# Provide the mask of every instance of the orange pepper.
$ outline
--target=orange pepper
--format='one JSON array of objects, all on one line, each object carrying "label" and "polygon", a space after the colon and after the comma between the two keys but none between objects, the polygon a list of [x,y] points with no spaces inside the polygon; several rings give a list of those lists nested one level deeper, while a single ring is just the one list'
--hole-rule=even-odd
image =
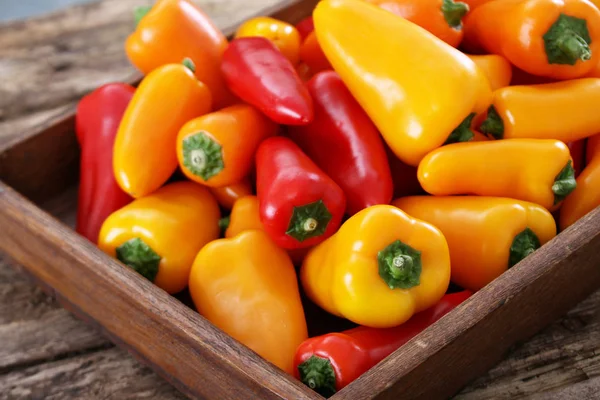
[{"label": "orange pepper", "polygon": [[573,193],[569,196],[561,206],[559,222],[562,231],[568,227],[600,205],[600,133],[588,139],[587,145],[587,154],[586,159],[588,163],[577,179],[577,187]]},{"label": "orange pepper", "polygon": [[135,32],[127,38],[125,48],[128,58],[144,75],[165,64],[180,62],[183,58],[190,58],[196,66],[195,74],[197,78],[208,86],[213,98],[213,108],[218,109],[235,103],[236,99],[229,91],[221,74],[220,67],[222,55],[228,44],[227,40],[223,34],[203,11],[196,6],[191,0],[159,0],[140,21]]},{"label": "orange pepper", "polygon": [[[229,217],[229,222],[225,234],[225,238],[232,238],[247,230],[259,230],[264,231],[264,226],[260,220],[259,207],[259,202],[257,196],[246,196],[236,201]],[[307,253],[309,252],[310,248],[305,248],[301,249],[295,249],[287,251],[290,257],[295,265],[301,265],[302,262]]]},{"label": "orange pepper", "polygon": [[498,139],[503,138],[525,138],[554,139],[569,142],[589,137],[600,131],[600,114],[597,110],[597,106],[600,102],[600,78],[585,78],[574,80],[536,85],[511,86],[500,89],[494,92],[492,104],[488,111],[487,119],[479,126],[479,130]]},{"label": "orange pepper", "polygon": [[303,62],[310,67],[313,74],[326,70],[332,70],[333,68],[327,59],[320,46],[317,39],[316,33],[313,30],[304,41],[300,49],[300,57]]},{"label": "orange pepper", "polygon": [[243,232],[234,238],[216,240],[205,246],[198,254],[194,262],[190,276],[189,285],[191,297],[199,312],[216,326],[286,372],[293,373],[293,360],[297,347],[308,337],[305,317],[299,291],[296,273],[291,261],[285,251],[275,245],[265,232],[257,230]]},{"label": "orange pepper", "polygon": [[451,263],[451,281],[462,287],[474,291],[479,290],[537,249],[556,235],[556,224],[552,215],[544,208],[535,204],[506,198],[467,196],[415,196],[394,200],[392,204],[412,216],[429,223],[441,230],[448,243]]},{"label": "orange pepper", "polygon": [[258,17],[247,20],[239,27],[235,35],[235,38],[260,36],[269,39],[294,66],[298,63],[301,43],[301,38],[297,29],[292,25],[282,21],[269,17]]},{"label": "orange pepper", "polygon": [[217,202],[206,188],[191,182],[187,181],[168,184],[150,195],[136,200],[110,215],[101,228],[98,244],[99,248],[110,256],[115,257],[169,293],[178,293],[187,286],[191,267],[198,252],[205,244],[220,237],[218,224],[220,212]]},{"label": "orange pepper", "polygon": [[374,4],[414,23],[420,26],[447,43],[454,47],[458,47],[463,37],[463,29],[462,18],[469,12],[469,7],[464,1],[446,0],[367,0],[367,2]]},{"label": "orange pepper", "polygon": [[190,121],[182,127],[177,138],[177,155],[181,169],[186,176],[196,182],[212,187],[226,186],[238,182],[248,175],[252,167],[255,153],[258,146],[262,140],[277,134],[278,126],[252,106],[245,104],[239,104],[203,116]]},{"label": "orange pepper", "polygon": [[246,177],[240,181],[226,186],[218,187],[210,187],[209,189],[218,202],[223,208],[231,210],[236,201],[246,196],[252,195],[252,187],[249,179]]},{"label": "orange pepper", "polygon": [[554,209],[576,186],[569,148],[562,142],[555,140],[527,139],[509,139],[492,141],[457,143],[441,147],[428,154],[422,161],[418,169],[418,178],[424,190],[436,196],[470,194],[484,196],[506,197],[538,204],[550,210]]},{"label": "orange pepper", "polygon": [[482,5],[491,1],[497,1],[495,0],[460,0],[465,3],[469,6],[469,10],[472,11],[476,8]]},{"label": "orange pepper", "polygon": [[188,120],[210,112],[212,99],[209,89],[193,75],[193,65],[186,63],[186,66],[179,64],[167,64],[152,71],[142,80],[126,110],[117,133],[114,146],[113,165],[116,180],[123,191],[136,198],[152,193],[165,183],[177,168],[177,157],[174,150],[178,131]]},{"label": "orange pepper", "polygon": [[512,76],[512,66],[503,56],[493,55],[467,55],[483,72],[489,81],[492,91],[494,91],[503,87],[509,86]]},{"label": "orange pepper", "polygon": [[464,47],[471,52],[484,51],[495,54],[502,55],[519,68],[531,74],[560,79],[571,79],[586,76],[600,59],[600,11],[586,0],[503,0],[487,2],[478,7],[466,17]]}]

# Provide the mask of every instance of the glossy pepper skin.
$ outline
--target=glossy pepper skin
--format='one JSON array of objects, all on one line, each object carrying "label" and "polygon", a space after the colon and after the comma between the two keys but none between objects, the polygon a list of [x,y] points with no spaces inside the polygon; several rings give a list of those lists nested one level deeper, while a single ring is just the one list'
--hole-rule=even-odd
[{"label": "glossy pepper skin", "polygon": [[588,139],[587,148],[586,166],[577,179],[577,187],[573,193],[567,198],[561,207],[559,223],[562,231],[568,227],[600,205],[600,134],[598,134]]},{"label": "glossy pepper skin", "polygon": [[537,85],[523,86],[512,86],[497,90],[494,94],[492,105],[488,111],[487,117],[479,127],[482,132],[498,139],[523,138],[554,139],[566,142],[582,139],[600,132],[600,115],[597,111],[597,106],[600,102],[600,78],[586,78],[581,79]]},{"label": "glossy pepper skin", "polygon": [[190,292],[194,303],[199,312],[216,326],[286,372],[292,373],[294,353],[299,344],[307,338],[307,328],[303,309],[300,298],[295,270],[286,252],[276,246],[266,233],[258,230],[243,232],[234,238],[216,240],[206,246],[198,253],[191,271],[189,283]]},{"label": "glossy pepper skin", "polygon": [[249,174],[253,164],[255,152],[262,140],[277,134],[278,126],[252,106],[245,104],[239,104],[222,109],[218,111],[201,116],[186,123],[179,132],[177,139],[177,155],[180,168],[188,178],[196,182],[212,187],[219,187],[233,184],[239,181]]},{"label": "glossy pepper skin", "polygon": [[429,224],[411,217],[399,209],[389,205],[377,205],[361,211],[348,219],[334,235],[313,249],[304,260],[301,270],[302,285],[308,297],[327,312],[347,319],[360,325],[376,328],[390,328],[404,323],[414,314],[435,305],[442,297],[448,288],[450,275],[450,262],[448,246],[444,237],[438,229]]},{"label": "glossy pepper skin", "polygon": [[509,86],[512,78],[512,66],[504,57],[492,54],[488,55],[467,55],[484,73],[488,80],[492,91],[508,86]]},{"label": "glossy pepper skin", "polygon": [[295,26],[299,33],[301,37],[302,42],[303,41],[307,38],[310,33],[314,31],[314,21],[312,15],[308,17],[307,17],[302,20]]},{"label": "glossy pepper skin", "polygon": [[465,32],[464,45],[467,50],[476,52],[481,50],[506,57],[510,62],[526,72],[536,75],[559,79],[573,79],[585,76],[600,59],[600,11],[586,0],[503,0],[488,2],[478,7],[466,16],[465,23]]},{"label": "glossy pepper skin", "polygon": [[81,148],[80,171],[80,182],[78,196],[76,231],[93,243],[97,243],[99,231],[103,223],[108,216],[132,201],[131,197],[120,188],[113,174],[113,148],[118,127],[128,105],[135,91],[134,87],[121,83],[111,83],[100,87],[84,97],[77,106],[76,119],[76,132],[78,141]]},{"label": "glossy pepper skin", "polygon": [[269,17],[257,17],[248,20],[242,24],[236,33],[235,38],[248,37],[256,37],[254,36],[264,37],[270,40],[293,65],[297,64],[299,60],[299,56],[301,41],[300,34],[294,26],[285,22]]},{"label": "glossy pepper skin", "polygon": [[444,296],[437,304],[426,310],[416,314],[404,324],[393,328],[381,329],[361,326],[342,332],[335,332],[307,339],[298,347],[294,360],[294,372],[296,377],[312,389],[325,397],[329,397],[348,385],[418,334],[447,314],[471,296],[471,292],[463,291]]},{"label": "glossy pepper skin", "polygon": [[556,235],[556,222],[548,210],[536,204],[505,198],[469,196],[414,196],[395,200],[392,204],[414,217],[430,223],[440,229],[448,242],[451,262],[451,281],[463,288],[476,291],[482,288],[551,239]]},{"label": "glossy pepper skin", "polygon": [[334,233],[340,225],[346,206],[346,200],[343,190],[328,176],[290,139],[282,137],[273,137],[262,142],[256,154],[257,182],[257,194],[260,204],[260,218],[267,232],[277,245],[285,249],[305,248],[318,244]]},{"label": "glossy pepper skin", "polygon": [[455,129],[474,112],[478,113],[486,109],[490,102],[481,100],[487,96],[491,100],[489,84],[483,74],[468,57],[412,23],[374,5],[358,0],[322,0],[313,13],[318,41],[327,57],[350,91],[378,128],[385,140],[399,158],[407,164],[416,166],[427,153],[443,144]]},{"label": "glossy pepper skin", "polygon": [[209,17],[190,0],[158,0],[155,5],[140,21],[135,32],[127,38],[125,49],[129,59],[145,76],[155,69],[166,64],[179,63],[185,58],[190,58],[196,66],[195,74],[198,79],[208,86],[213,97],[214,109],[218,109],[234,103],[235,99],[226,87],[220,71],[221,58],[227,46],[227,40],[220,30],[216,27]]},{"label": "glossy pepper skin", "polygon": [[209,189],[218,202],[221,207],[231,210],[236,201],[246,196],[251,196],[253,193],[251,182],[247,176],[238,182],[226,186],[218,187],[211,187]]},{"label": "glossy pepper skin", "polygon": [[333,71],[324,71],[313,77],[307,84],[308,90],[314,101],[315,116],[313,122],[304,126],[294,127],[289,130],[289,137],[330,177],[341,187],[346,196],[346,212],[352,215],[363,209],[376,204],[388,204],[391,200],[393,192],[393,183],[384,145],[377,129],[350,93],[337,73]]},{"label": "glossy pepper skin", "polygon": [[310,69],[314,73],[327,70],[332,70],[333,68],[323,52],[320,46],[315,32],[313,30],[303,42],[300,51],[300,58]]},{"label": "glossy pepper skin", "polygon": [[220,216],[219,205],[207,189],[192,182],[187,181],[169,184],[150,195],[134,201],[111,215],[102,226],[98,243],[99,248],[110,256],[115,257],[138,272],[164,290],[171,294],[181,292],[187,285],[191,267],[198,252],[203,246],[219,237],[218,223]]},{"label": "glossy pepper skin", "polygon": [[465,2],[452,0],[366,0],[370,3],[374,4],[414,23],[425,29],[443,41],[454,47],[458,47],[464,36],[462,20],[469,10],[469,6]]},{"label": "glossy pepper skin", "polygon": [[118,184],[128,194],[135,198],[139,198],[155,191],[165,183],[177,168],[177,156],[175,148],[178,131],[189,120],[209,112],[211,108],[211,94],[207,87],[195,77],[192,71],[182,64],[168,64],[154,70],[143,79],[131,100],[120,124],[114,147],[113,169]]},{"label": "glossy pepper skin", "polygon": [[418,178],[423,188],[429,193],[436,196],[470,194],[482,196],[507,197],[537,204],[549,210],[555,209],[576,187],[572,162],[568,147],[562,142],[555,140],[527,139],[510,139],[506,140],[451,144],[433,151],[424,158],[418,169]]},{"label": "glossy pepper skin", "polygon": [[244,37],[232,41],[224,54],[221,69],[229,88],[241,99],[257,108],[275,122],[287,125],[300,125],[309,123],[313,117],[313,109],[312,100],[291,62],[283,56],[274,44],[264,37]]}]

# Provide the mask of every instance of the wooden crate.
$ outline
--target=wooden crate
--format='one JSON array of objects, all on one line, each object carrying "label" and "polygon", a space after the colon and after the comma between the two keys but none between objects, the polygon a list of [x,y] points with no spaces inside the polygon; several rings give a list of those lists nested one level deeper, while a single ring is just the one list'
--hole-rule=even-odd
[{"label": "wooden crate", "polygon": [[[189,307],[106,255],[42,209],[47,201],[62,196],[65,206],[75,208],[79,150],[74,133],[74,113],[70,112],[48,123],[32,134],[0,149],[0,249],[20,263],[69,310],[99,329],[111,339],[147,364],[191,398],[232,399],[323,399],[315,393],[215,327]],[[332,399],[440,399],[448,397],[499,361],[512,346],[528,338],[600,287],[600,209],[599,207],[409,342],[353,383],[334,395]],[[310,14],[318,0],[287,0],[275,9],[262,12],[293,23]]]}]

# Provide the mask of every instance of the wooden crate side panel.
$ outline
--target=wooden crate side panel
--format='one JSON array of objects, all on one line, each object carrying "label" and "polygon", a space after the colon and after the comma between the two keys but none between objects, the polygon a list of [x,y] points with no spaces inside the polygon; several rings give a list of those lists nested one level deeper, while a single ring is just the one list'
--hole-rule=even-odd
[{"label": "wooden crate side panel", "polygon": [[500,360],[513,345],[528,338],[556,319],[600,287],[600,206],[598,208],[529,257],[473,296],[463,304],[409,342],[353,383],[333,397],[337,400],[380,399],[444,399],[454,394],[470,381],[486,371]]},{"label": "wooden crate side panel", "polygon": [[318,395],[215,327],[199,315],[131,270],[105,255],[93,245],[0,182],[0,225],[4,229],[0,238],[0,248],[26,267],[31,273],[51,287],[72,305],[70,309],[102,326],[109,335],[141,357],[160,374],[175,383],[178,388],[192,397],[288,399],[293,398],[320,399]]}]

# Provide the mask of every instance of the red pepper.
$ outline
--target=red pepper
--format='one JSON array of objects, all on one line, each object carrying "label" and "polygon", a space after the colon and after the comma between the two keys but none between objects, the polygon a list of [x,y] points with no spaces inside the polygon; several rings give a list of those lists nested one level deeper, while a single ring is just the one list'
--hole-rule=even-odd
[{"label": "red pepper", "polygon": [[473,294],[469,290],[445,295],[438,304],[413,316],[409,321],[397,327],[384,329],[369,328],[361,326],[339,333],[332,333],[308,339],[301,344],[297,349],[294,361],[294,369],[296,377],[320,394],[327,397],[342,389],[403,345],[419,333],[451,311]]},{"label": "red pepper", "polygon": [[585,167],[586,142],[585,138],[581,140],[579,140],[567,143],[573,160],[573,166],[575,173],[575,177],[577,177]]},{"label": "red pepper", "polygon": [[403,197],[418,195],[427,193],[422,188],[418,179],[418,167],[411,166],[398,159],[391,149],[386,145],[386,151],[391,171],[394,189],[394,199]]},{"label": "red pepper", "polygon": [[301,37],[301,40],[304,40],[310,33],[314,31],[314,23],[313,18],[314,17],[310,16],[302,20],[295,26],[299,33]]},{"label": "red pepper", "polygon": [[272,137],[262,142],[258,149],[256,156],[257,180],[257,190],[260,218],[265,230],[278,246],[288,250],[308,247],[318,244],[333,234],[339,227],[344,213],[346,202],[342,189],[329,177],[290,139],[283,137]]},{"label": "red pepper", "polygon": [[242,37],[232,41],[224,54],[221,69],[227,84],[231,91],[241,99],[257,108],[274,121],[281,124],[290,125],[302,125],[311,122],[313,118],[313,106],[311,97],[291,62],[282,54],[272,42],[263,37]]},{"label": "red pepper", "polygon": [[113,146],[120,122],[136,88],[122,83],[112,83],[100,87],[93,92],[85,96],[78,104],[76,116],[76,135],[81,148],[80,171],[80,183],[78,197],[78,205],[76,227],[77,232],[92,242],[97,243],[100,228],[107,217],[130,202],[132,198],[119,187],[113,173]]},{"label": "red pepper", "polygon": [[365,208],[379,204],[389,204],[393,194],[393,183],[382,139],[374,124],[351,94],[337,73],[333,71],[324,71],[314,76],[307,84],[309,92],[313,99],[315,114],[313,122],[307,125],[289,128],[289,136],[318,166],[342,188],[347,198],[346,210],[348,214],[352,215]]}]

